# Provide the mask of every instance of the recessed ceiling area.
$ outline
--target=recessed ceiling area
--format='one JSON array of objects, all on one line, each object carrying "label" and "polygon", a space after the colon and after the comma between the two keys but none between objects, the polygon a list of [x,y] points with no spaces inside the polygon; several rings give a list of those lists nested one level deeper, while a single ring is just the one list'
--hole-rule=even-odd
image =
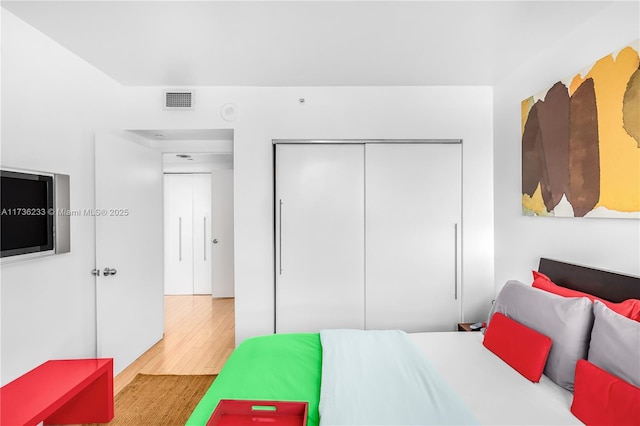
[{"label": "recessed ceiling area", "polygon": [[169,153],[163,153],[163,169],[165,173],[182,173],[209,172],[213,170],[228,169],[233,169],[233,154],[199,153],[184,153],[190,157],[185,158],[177,157],[181,154]]},{"label": "recessed ceiling area", "polygon": [[130,130],[131,132],[151,141],[160,141],[164,140],[169,141],[233,141],[233,129],[147,129],[145,130]]},{"label": "recessed ceiling area", "polygon": [[592,16],[610,5],[608,1],[150,1],[4,1],[2,6],[122,84],[130,86],[355,86],[470,85],[494,85],[527,59],[540,53],[550,44],[568,35]]},{"label": "recessed ceiling area", "polygon": [[128,130],[147,141],[145,144],[163,153],[163,168],[166,173],[183,173],[206,172],[213,170],[233,168],[233,141],[234,133],[232,129],[144,129],[142,130]]},{"label": "recessed ceiling area", "polygon": [[182,153],[183,152],[203,152],[223,154],[231,154],[233,151],[233,143],[234,131],[231,129],[146,129],[144,130],[130,130],[130,132],[144,138],[149,146],[162,152]]}]

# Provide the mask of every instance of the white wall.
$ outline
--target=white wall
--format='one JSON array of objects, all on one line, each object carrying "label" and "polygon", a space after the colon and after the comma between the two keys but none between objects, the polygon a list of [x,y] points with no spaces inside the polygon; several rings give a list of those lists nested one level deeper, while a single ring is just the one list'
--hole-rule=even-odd
[{"label": "white wall", "polygon": [[[196,111],[172,112],[161,110],[162,87],[124,88],[6,11],[2,9],[2,142],[0,163],[7,166],[71,174],[71,209],[94,207],[93,133],[101,128],[142,129],[234,129],[237,343],[248,337],[273,332],[273,275],[272,138],[463,138],[464,233],[463,274],[466,321],[483,319],[495,286],[511,278],[526,280],[541,255],[640,275],[640,220],[533,218],[520,216],[520,101],[640,36],[638,2],[613,3],[591,20],[498,83],[492,92],[490,87],[314,88],[196,88]],[[1,383],[5,383],[48,358],[95,355],[95,319],[94,280],[89,274],[95,262],[93,218],[72,217],[72,253],[1,266]],[[229,124],[220,117],[220,107],[230,101],[238,105],[238,120]],[[495,229],[495,281],[494,276],[494,225]]]},{"label": "white wall", "polygon": [[[236,343],[250,336],[272,333],[274,308],[273,221],[273,176],[272,139],[300,138],[349,139],[374,138],[404,139],[421,138],[463,138],[463,188],[464,196],[463,219],[463,274],[465,319],[472,321],[483,319],[486,314],[493,291],[492,104],[492,89],[488,87],[440,87],[242,88],[196,87],[196,110],[173,112],[161,110],[161,87],[127,88],[127,128],[144,129],[234,128],[236,327]],[[229,101],[235,103],[238,111],[237,120],[231,123],[221,120],[220,107]],[[298,98],[306,98],[302,105]]]},{"label": "white wall", "polygon": [[[1,289],[2,285],[2,274],[0,269],[0,385],[5,384],[2,380],[2,370],[3,372],[2,363],[2,322],[1,318],[2,310],[2,293]],[[2,81],[2,55],[3,57],[2,49],[3,51],[2,35],[3,31],[2,30],[3,26],[2,24],[4,11],[0,6],[0,82]],[[0,102],[0,133],[2,128],[2,102]],[[0,137],[0,166],[2,163],[1,134]],[[2,84],[0,83],[0,100],[2,95]]]},{"label": "white wall", "polygon": [[[120,118],[119,102],[123,87],[8,12],[2,9],[2,140],[0,161],[3,166],[70,174],[71,209],[94,208],[93,134],[95,130],[114,125]],[[95,284],[90,272],[94,265],[95,250],[94,222],[92,217],[71,217],[71,253],[1,265],[1,327],[2,331],[1,380],[4,384],[48,359],[95,356]]]},{"label": "white wall", "polygon": [[[483,318],[493,290],[492,89],[488,87],[226,88],[196,88],[196,111],[173,112],[161,110],[162,87],[124,88],[3,9],[2,18],[2,165],[70,174],[71,178],[71,209],[94,208],[93,133],[105,129],[234,129],[236,326],[237,343],[250,336],[273,333],[273,177],[272,138],[378,139],[463,138],[463,239],[463,273],[465,320],[473,321]],[[1,266],[1,380],[4,384],[49,358],[88,357],[95,355],[95,282],[89,271],[94,267],[95,241],[93,217],[71,217],[71,253]],[[231,101],[238,106],[238,118],[232,124],[220,118],[220,106]]]},{"label": "white wall", "polygon": [[640,2],[617,2],[610,5],[599,14],[579,27],[567,37],[549,46],[544,53],[523,64],[512,74],[494,87],[494,141],[495,253],[496,291],[509,279],[517,279],[527,283],[532,281],[530,270],[537,269],[538,257],[547,257],[631,274],[640,275],[640,221],[631,219],[616,219],[525,217],[521,215],[521,116],[520,101],[589,66],[602,57],[621,48],[640,37]]}]

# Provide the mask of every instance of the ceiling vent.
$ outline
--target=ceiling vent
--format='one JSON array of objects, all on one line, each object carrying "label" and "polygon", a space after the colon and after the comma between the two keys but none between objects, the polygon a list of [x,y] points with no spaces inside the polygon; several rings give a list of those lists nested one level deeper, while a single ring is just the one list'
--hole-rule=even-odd
[{"label": "ceiling vent", "polygon": [[163,110],[169,110],[180,111],[193,110],[194,92],[190,90],[164,90],[164,101]]}]

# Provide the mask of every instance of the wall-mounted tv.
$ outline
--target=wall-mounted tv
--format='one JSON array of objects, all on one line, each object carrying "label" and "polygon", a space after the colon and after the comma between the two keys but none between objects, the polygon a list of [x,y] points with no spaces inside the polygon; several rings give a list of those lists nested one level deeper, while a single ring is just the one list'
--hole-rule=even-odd
[{"label": "wall-mounted tv", "polygon": [[69,176],[42,172],[36,172],[2,169],[0,175],[0,257],[5,261],[65,252],[69,252],[69,217],[63,213],[69,210]]}]

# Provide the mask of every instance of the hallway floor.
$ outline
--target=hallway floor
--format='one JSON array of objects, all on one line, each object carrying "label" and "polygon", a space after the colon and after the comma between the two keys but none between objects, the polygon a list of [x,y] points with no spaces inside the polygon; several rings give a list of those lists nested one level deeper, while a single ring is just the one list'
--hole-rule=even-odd
[{"label": "hallway floor", "polygon": [[130,382],[138,373],[149,374],[174,374],[178,375],[199,374],[218,374],[229,356],[235,347],[234,298],[215,299],[208,295],[180,295],[176,296],[165,296],[165,328],[164,337],[123,371],[114,378],[114,394],[116,394]]}]

